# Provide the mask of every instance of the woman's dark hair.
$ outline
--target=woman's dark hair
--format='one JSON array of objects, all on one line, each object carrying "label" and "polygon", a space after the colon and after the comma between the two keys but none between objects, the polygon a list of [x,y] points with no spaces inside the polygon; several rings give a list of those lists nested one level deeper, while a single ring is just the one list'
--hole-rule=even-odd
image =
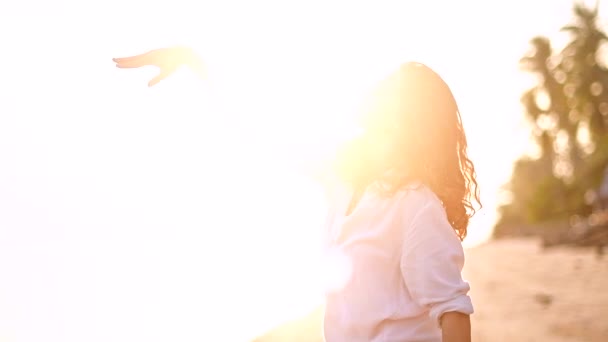
[{"label": "woman's dark hair", "polygon": [[474,165],[467,155],[467,142],[458,106],[450,89],[441,77],[427,66],[419,63],[406,63],[401,66],[399,70],[380,83],[365,106],[364,131],[362,136],[346,145],[337,158],[338,176],[358,190],[362,189],[375,182],[382,184],[384,189],[394,192],[413,182],[422,182],[436,194],[444,206],[449,221],[461,240],[465,238],[470,217],[475,213],[474,201],[481,207]]}]

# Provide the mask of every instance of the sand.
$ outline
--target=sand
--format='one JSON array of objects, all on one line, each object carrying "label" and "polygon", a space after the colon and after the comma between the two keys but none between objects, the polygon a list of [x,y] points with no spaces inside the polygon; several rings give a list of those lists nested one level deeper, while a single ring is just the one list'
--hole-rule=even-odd
[{"label": "sand", "polygon": [[503,240],[486,244],[467,251],[467,264],[464,275],[471,282],[471,294],[476,307],[476,312],[472,317],[473,341],[553,341],[557,342],[574,341],[608,341],[608,257],[599,259],[591,249],[575,249],[562,247],[543,251],[537,240]]},{"label": "sand", "polygon": [[[538,240],[532,239],[510,239],[491,242],[466,250],[467,257],[464,275],[471,285],[471,294],[476,310],[472,318],[472,341],[499,341],[608,342],[608,256],[600,258],[590,249],[576,249],[560,247],[543,251]],[[307,341],[322,341],[320,334],[321,309],[308,316],[281,326],[260,338],[255,342],[284,341],[290,342]]]}]

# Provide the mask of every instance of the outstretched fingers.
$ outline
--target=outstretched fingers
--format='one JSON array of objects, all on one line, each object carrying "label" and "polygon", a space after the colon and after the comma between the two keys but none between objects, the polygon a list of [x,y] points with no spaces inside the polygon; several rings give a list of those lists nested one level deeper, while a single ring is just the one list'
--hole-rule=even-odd
[{"label": "outstretched fingers", "polygon": [[121,68],[137,68],[151,64],[145,58],[142,58],[138,59],[119,60],[115,59],[114,61],[116,62],[116,67]]},{"label": "outstretched fingers", "polygon": [[151,64],[150,57],[150,52],[130,57],[114,58],[113,59],[117,67],[122,68],[136,68]]},{"label": "outstretched fingers", "polygon": [[148,55],[153,51],[149,51],[138,55],[125,57],[115,58],[113,58],[113,61],[117,63],[122,62],[126,62],[141,59],[145,58]]}]

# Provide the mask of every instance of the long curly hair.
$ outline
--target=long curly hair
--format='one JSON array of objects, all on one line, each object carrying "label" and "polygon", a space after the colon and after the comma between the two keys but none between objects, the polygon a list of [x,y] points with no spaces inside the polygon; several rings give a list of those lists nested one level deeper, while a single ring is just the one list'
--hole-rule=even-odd
[{"label": "long curly hair", "polygon": [[449,221],[461,240],[465,238],[469,221],[476,211],[474,202],[481,208],[479,192],[474,165],[467,155],[467,142],[460,113],[454,97],[449,87],[439,75],[423,64],[411,62],[402,65],[399,70],[383,81],[379,85],[366,102],[363,118],[363,134],[344,146],[336,160],[338,175],[359,192],[373,183],[382,184],[382,188],[393,193],[413,182],[422,182],[434,192],[443,204]]}]

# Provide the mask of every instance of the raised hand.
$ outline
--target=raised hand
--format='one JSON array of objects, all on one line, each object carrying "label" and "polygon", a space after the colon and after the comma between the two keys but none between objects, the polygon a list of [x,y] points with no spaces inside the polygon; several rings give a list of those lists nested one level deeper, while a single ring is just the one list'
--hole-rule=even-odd
[{"label": "raised hand", "polygon": [[188,66],[202,78],[206,78],[206,70],[201,60],[192,49],[185,47],[175,47],[171,48],[164,48],[152,50],[139,55],[129,57],[117,58],[112,58],[118,68],[137,68],[150,65],[158,67],[160,70],[159,74],[153,78],[148,82],[148,86],[153,86],[173,73],[180,67],[185,65]]}]

